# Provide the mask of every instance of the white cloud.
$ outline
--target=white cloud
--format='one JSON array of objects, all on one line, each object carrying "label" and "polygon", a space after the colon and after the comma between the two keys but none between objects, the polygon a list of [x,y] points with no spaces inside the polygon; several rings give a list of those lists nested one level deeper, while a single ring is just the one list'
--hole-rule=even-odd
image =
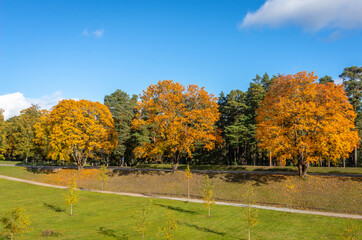
[{"label": "white cloud", "polygon": [[42,109],[49,109],[55,105],[61,100],[63,99],[61,96],[61,92],[56,92],[53,94],[49,96],[44,96],[40,98],[25,98],[23,94],[19,92],[9,94],[1,95],[0,98],[0,108],[4,110],[4,116],[5,120],[9,118],[20,114],[20,111],[27,108],[31,106],[31,104],[35,104],[39,105]]},{"label": "white cloud", "polygon": [[248,12],[239,27],[243,28],[255,26],[265,26],[278,27],[291,24],[300,26],[309,31],[317,31],[324,28],[339,29],[351,29],[362,28],[362,0],[267,0],[259,9],[254,12]]},{"label": "white cloud", "polygon": [[100,30],[97,30],[93,32],[92,31],[92,35],[96,36],[97,37],[102,37],[104,32],[104,30],[102,29],[98,29]]}]

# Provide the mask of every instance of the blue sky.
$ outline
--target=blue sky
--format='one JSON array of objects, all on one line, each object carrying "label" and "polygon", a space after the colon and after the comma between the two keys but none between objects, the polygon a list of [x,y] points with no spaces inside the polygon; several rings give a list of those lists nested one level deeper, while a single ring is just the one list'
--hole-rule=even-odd
[{"label": "blue sky", "polygon": [[250,82],[257,73],[261,75],[266,72],[271,75],[280,73],[291,74],[304,70],[313,71],[319,76],[329,75],[337,79],[343,68],[354,65],[361,66],[362,60],[362,15],[362,0],[315,0],[301,5],[299,0],[236,0],[214,1],[210,0],[176,1],[109,1],[71,0],[67,1],[13,0],[0,0],[0,104],[7,105],[10,101],[6,96],[17,92],[28,102],[32,100],[47,107],[62,98],[76,98],[103,102],[103,97],[119,88],[131,94],[140,94],[148,85],[164,79],[171,79],[186,84],[198,84],[218,96],[221,91],[228,92],[233,89],[247,90]]}]

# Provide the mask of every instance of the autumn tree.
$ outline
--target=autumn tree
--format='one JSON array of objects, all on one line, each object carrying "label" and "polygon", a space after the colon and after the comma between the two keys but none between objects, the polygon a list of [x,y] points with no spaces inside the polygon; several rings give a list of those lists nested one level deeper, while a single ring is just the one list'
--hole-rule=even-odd
[{"label": "autumn tree", "polygon": [[300,176],[305,177],[308,164],[317,162],[319,158],[326,159],[332,162],[336,162],[340,159],[346,157],[353,149],[356,145],[359,139],[357,131],[355,130],[354,121],[356,114],[353,110],[352,106],[349,102],[342,85],[334,85],[333,83],[321,84],[316,83],[317,77],[312,73],[300,72],[294,75],[281,76],[274,80],[265,98],[257,112],[257,137],[260,141],[259,146],[268,151],[271,151],[280,163],[285,165],[287,159],[293,160],[298,167]]},{"label": "autumn tree", "polygon": [[108,179],[107,171],[108,172],[106,165],[102,165],[99,170],[98,176],[97,176],[99,181],[101,182],[101,190],[104,191],[104,186],[106,183]]},{"label": "autumn tree", "polygon": [[102,152],[110,154],[116,145],[116,139],[117,135],[114,129],[114,124],[113,119],[109,110],[106,106],[98,102],[93,102],[85,100],[62,100],[53,108],[49,115],[44,115],[41,120],[40,124],[36,126],[36,141],[43,142],[48,142],[49,146],[48,156],[54,160],[64,160],[68,161],[72,160],[76,162],[79,171],[86,163],[88,158],[94,157],[97,153]]},{"label": "autumn tree", "polygon": [[137,105],[137,114],[132,126],[136,129],[146,127],[150,130],[149,139],[140,146],[134,149],[138,156],[151,159],[170,158],[173,171],[176,171],[181,157],[191,157],[196,143],[202,144],[204,149],[210,150],[214,148],[219,138],[214,125],[219,117],[217,98],[195,85],[190,85],[186,88],[179,83],[168,80],[164,80],[155,85],[151,85],[143,92]]},{"label": "autumn tree", "polygon": [[204,203],[205,206],[208,210],[208,216],[210,216],[211,206],[215,204],[215,201],[213,197],[214,191],[214,185],[213,183],[208,176],[209,175],[206,175],[205,180],[202,191],[202,196]]},{"label": "autumn tree", "polygon": [[70,214],[72,217],[73,213],[73,205],[77,203],[78,201],[78,195],[79,189],[76,182],[76,178],[77,177],[73,176],[68,186],[67,193],[64,194],[65,200],[66,200],[66,204],[70,205]]},{"label": "autumn tree", "polygon": [[185,176],[184,174],[185,179],[187,182],[187,188],[188,202],[190,202],[190,180],[192,180],[193,176],[192,177],[192,173],[190,169],[189,164],[188,164],[186,169],[185,170]]},{"label": "autumn tree", "polygon": [[121,161],[126,157],[130,158],[134,147],[132,140],[132,135],[133,133],[131,127],[132,120],[134,119],[136,111],[135,112],[135,107],[137,100],[137,95],[133,95],[131,98],[126,92],[118,89],[110,95],[106,95],[104,99],[104,103],[109,109],[111,113],[114,120],[115,128],[116,133],[117,131],[117,147],[113,151],[113,155],[123,167],[125,161]]},{"label": "autumn tree", "polygon": [[21,235],[28,231],[29,231],[29,227],[31,223],[25,209],[18,207],[17,207],[11,211],[8,212],[6,216],[2,217],[0,220],[3,223],[4,227],[4,235],[8,237],[12,240],[17,235]]}]

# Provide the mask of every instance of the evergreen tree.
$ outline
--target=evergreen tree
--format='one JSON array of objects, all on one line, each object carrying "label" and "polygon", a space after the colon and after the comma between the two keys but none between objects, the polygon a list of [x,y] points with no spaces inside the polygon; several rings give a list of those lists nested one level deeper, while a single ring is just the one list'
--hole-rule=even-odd
[{"label": "evergreen tree", "polygon": [[116,148],[113,152],[113,156],[118,160],[120,164],[124,165],[124,159],[129,160],[132,156],[133,145],[132,140],[135,138],[132,138],[131,122],[135,116],[135,107],[137,100],[137,95],[133,95],[131,98],[126,92],[118,89],[110,95],[106,95],[104,99],[104,103],[110,110],[114,120],[115,125],[115,129],[118,135],[118,144]]},{"label": "evergreen tree", "polygon": [[[362,115],[361,111],[362,103],[361,101],[362,97],[362,67],[352,66],[344,69],[343,73],[339,76],[343,79],[343,83],[345,87],[345,90],[349,99],[349,100],[352,105],[354,110],[357,114],[357,117],[355,121],[356,122],[356,126],[359,131],[359,135],[361,139],[362,133]],[[358,166],[357,147],[356,145],[354,152],[354,158],[353,156],[355,168],[356,167]]]},{"label": "evergreen tree", "polygon": [[331,79],[333,78],[327,75],[325,75],[325,76],[320,78],[319,81],[319,83],[324,84],[331,82],[334,83],[334,80]]}]

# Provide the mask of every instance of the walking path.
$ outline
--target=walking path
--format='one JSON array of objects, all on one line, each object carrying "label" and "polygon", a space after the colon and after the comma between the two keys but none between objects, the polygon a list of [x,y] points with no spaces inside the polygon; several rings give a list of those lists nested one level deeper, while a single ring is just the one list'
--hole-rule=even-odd
[{"label": "walking path", "polygon": [[[191,170],[191,172],[208,173],[226,173],[249,174],[256,174],[279,175],[298,175],[298,172],[266,171],[247,171],[239,170],[241,171],[235,170]],[[0,164],[0,166],[5,166],[24,167],[38,169],[45,169],[43,170],[50,169],[48,170],[55,169],[77,169],[77,166],[49,166],[27,165],[4,164],[3,164]],[[117,167],[113,167],[106,167],[111,170],[130,171],[146,171],[171,172],[171,169],[163,169],[141,168],[137,168]],[[306,174],[309,175],[327,176],[346,177],[353,177],[362,178],[362,174],[335,173],[318,173],[310,172]],[[84,169],[99,169],[99,167],[85,166]],[[183,171],[182,169],[177,171]]]},{"label": "walking path", "polygon": [[[261,209],[293,213],[309,214],[316,215],[332,217],[346,218],[357,219],[362,220],[362,215],[357,215],[337,213],[327,212],[312,211],[306,210],[301,210],[286,208],[272,207],[268,206],[254,205],[250,205],[235,203],[222,202],[216,201],[215,204],[220,205],[239,207],[251,207]],[[154,198],[181,201],[189,201],[185,198],[168,197],[147,195],[134,193],[129,193],[117,192],[105,191],[86,189],[80,189],[83,191],[95,192],[100,193],[104,193],[120,195],[136,197]],[[49,184],[33,181],[0,175],[0,178],[3,179],[14,181],[22,182],[35,185],[50,187],[55,188],[65,189],[68,187],[62,186]],[[198,199],[190,199],[190,202],[199,203],[203,203],[203,201]]]}]

